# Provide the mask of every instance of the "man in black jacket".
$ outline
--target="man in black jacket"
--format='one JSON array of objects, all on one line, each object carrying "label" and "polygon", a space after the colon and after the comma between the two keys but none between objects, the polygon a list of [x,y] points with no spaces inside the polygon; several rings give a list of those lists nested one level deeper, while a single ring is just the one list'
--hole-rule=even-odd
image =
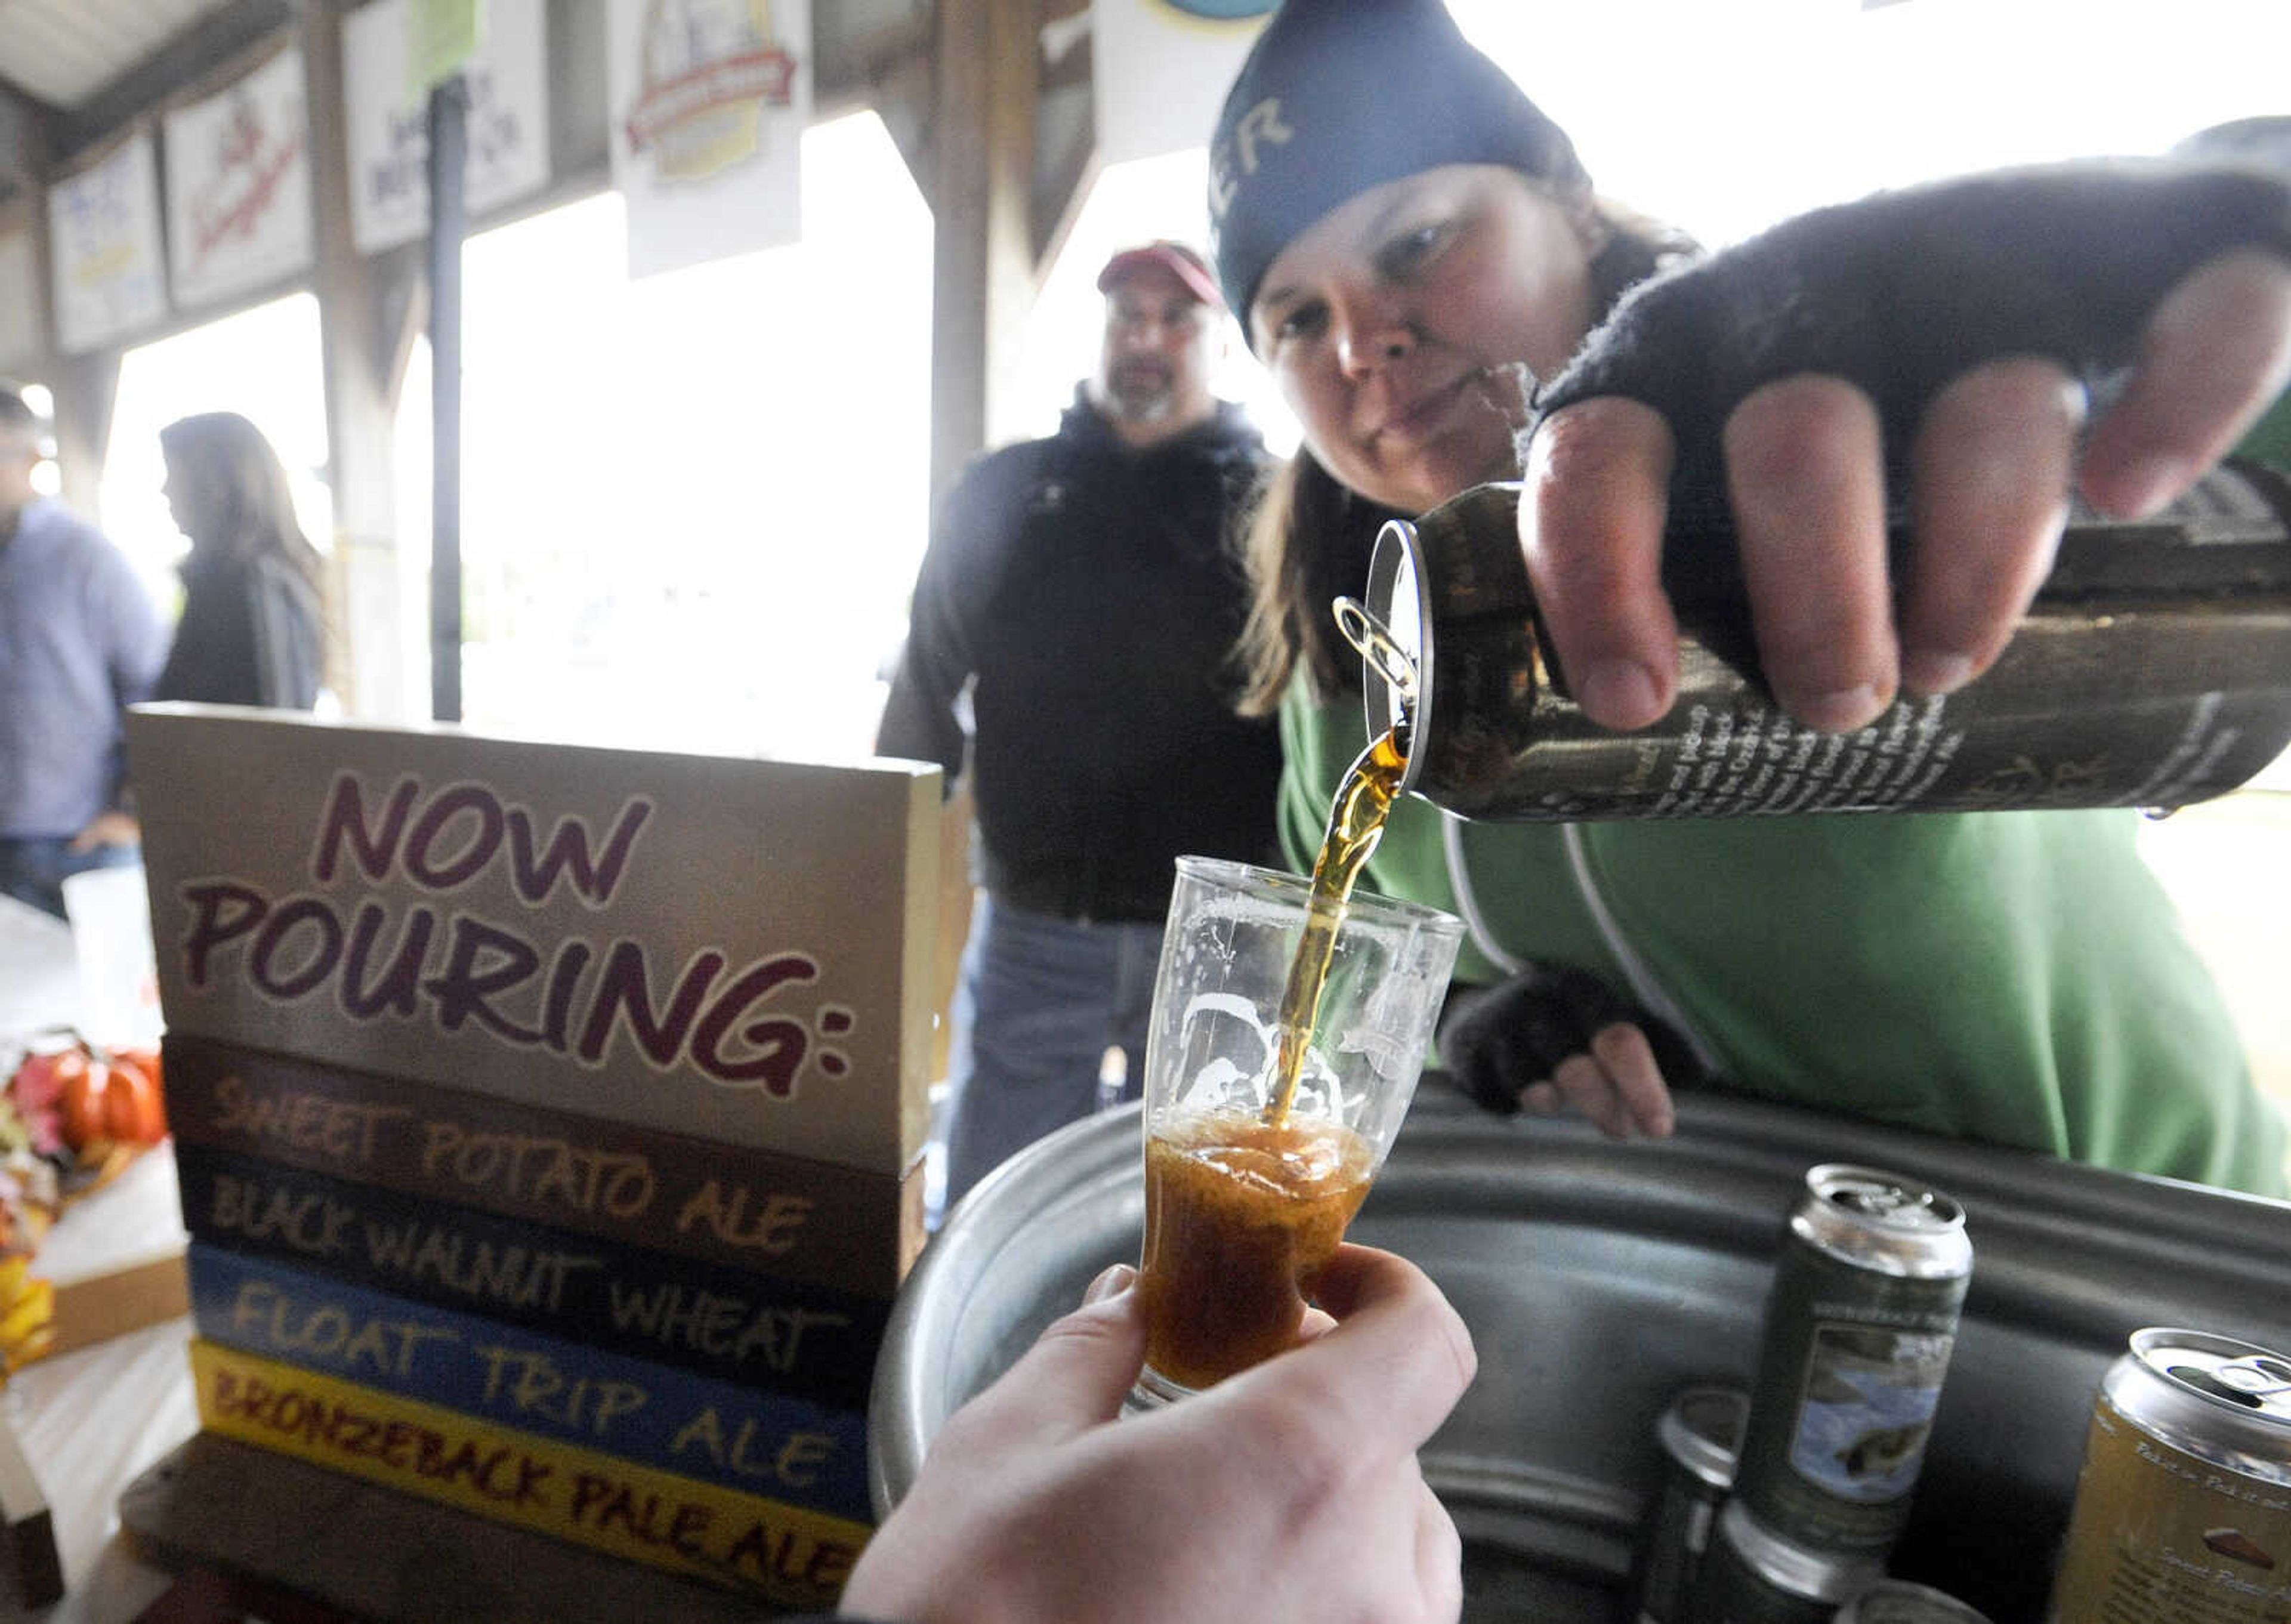
[{"label": "man in black jacket", "polygon": [[1230,656],[1247,598],[1233,531],[1263,468],[1262,438],[1234,406],[1214,398],[1209,378],[1221,342],[1223,308],[1214,278],[1190,248],[1162,241],[1115,254],[1099,276],[1107,319],[1099,362],[1052,438],[1006,446],[977,461],[943,499],[914,591],[910,630],[876,741],[878,753],[939,761],[952,787],[968,764],[977,803],[976,900],[953,1017],[947,1203],[1024,1145],[1093,1109],[1107,1051],[1122,1049],[1128,1097],[1141,1084],[1151,985],[1178,854],[1272,861],[1280,746],[1271,724],[1234,716]]}]

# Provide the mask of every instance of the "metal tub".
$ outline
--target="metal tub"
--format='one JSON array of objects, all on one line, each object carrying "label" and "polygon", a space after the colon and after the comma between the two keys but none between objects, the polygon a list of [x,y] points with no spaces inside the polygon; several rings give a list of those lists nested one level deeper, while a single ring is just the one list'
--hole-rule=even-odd
[{"label": "metal tub", "polygon": [[[1813,1162],[1853,1161],[1923,1177],[1964,1202],[1977,1258],[1965,1316],[1897,1572],[1950,1590],[2006,1622],[2038,1616],[2071,1499],[2095,1386],[2134,1329],[2152,1323],[2193,1326],[2291,1349],[2291,1206],[1749,1101],[1693,1096],[1680,1101],[1678,1134],[1663,1143],[1614,1144],[1575,1120],[1490,1117],[1428,1075],[1352,1237],[1407,1255],[1435,1278],[1472,1328],[1481,1360],[1476,1381],[1424,1454],[1424,1469],[1466,1537],[1467,1619],[1618,1620],[1636,1522],[1657,1478],[1653,1421],[1675,1389],[1700,1379],[1747,1381],[1784,1218]],[[1137,1258],[1144,1195],[1135,1105],[1074,1125],[1031,1148],[976,1189],[922,1256],[894,1313],[878,1363],[870,1418],[872,1476],[879,1513],[896,1505],[945,1417],[1006,1369],[1106,1264]]]}]

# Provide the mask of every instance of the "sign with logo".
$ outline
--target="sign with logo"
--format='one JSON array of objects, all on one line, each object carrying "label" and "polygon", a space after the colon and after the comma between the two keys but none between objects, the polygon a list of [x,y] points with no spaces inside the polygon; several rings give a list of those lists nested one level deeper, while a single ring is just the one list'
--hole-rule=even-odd
[{"label": "sign with logo", "polygon": [[170,266],[174,300],[184,307],[210,302],[298,274],[312,263],[314,244],[303,62],[299,48],[288,47],[220,93],[168,114],[165,120]]},{"label": "sign with logo", "polygon": [[151,131],[144,125],[100,159],[51,185],[48,194],[53,295],[58,346],[68,354],[96,350],[157,323],[167,311],[157,169]]},{"label": "sign with logo", "polygon": [[884,760],[840,767],[496,740],[458,730],[398,730],[223,707],[141,706],[129,718],[161,995],[167,1031],[567,1113],[901,1177],[922,1149],[934,979],[940,807],[937,769]]},{"label": "sign with logo", "polygon": [[794,242],[800,238],[800,140],[812,109],[810,0],[608,0],[608,131],[614,182],[627,200],[630,275],[641,276]]},{"label": "sign with logo", "polygon": [[1102,161],[1111,164],[1206,146],[1224,97],[1262,25],[1276,7],[1276,0],[1094,0],[1092,7],[1097,141]]},{"label": "sign with logo", "polygon": [[[357,250],[370,254],[427,236],[428,227],[428,90],[408,90],[410,0],[379,0],[344,20],[342,44],[353,232]],[[543,0],[491,0],[482,40],[461,68],[469,94],[464,200],[473,219],[538,190],[549,179],[548,103]]]}]

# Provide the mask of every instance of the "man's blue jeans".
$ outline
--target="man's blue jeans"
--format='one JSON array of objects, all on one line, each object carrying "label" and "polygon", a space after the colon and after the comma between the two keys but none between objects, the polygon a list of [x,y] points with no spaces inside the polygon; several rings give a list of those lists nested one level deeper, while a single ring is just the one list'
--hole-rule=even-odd
[{"label": "man's blue jeans", "polygon": [[1162,932],[1161,923],[1098,923],[1069,921],[1015,909],[980,892],[976,898],[952,1015],[945,1206],[948,1210],[984,1175],[1033,1141],[1095,1110],[1105,1050],[1119,1046],[1127,1058],[1123,1098],[1137,1098],[1143,1082],[1146,1033]]},{"label": "man's blue jeans", "polygon": [[140,860],[140,848],[132,845],[102,845],[83,853],[71,852],[71,837],[0,837],[0,892],[60,919],[67,918],[61,882],[70,875],[85,871],[126,865]]}]

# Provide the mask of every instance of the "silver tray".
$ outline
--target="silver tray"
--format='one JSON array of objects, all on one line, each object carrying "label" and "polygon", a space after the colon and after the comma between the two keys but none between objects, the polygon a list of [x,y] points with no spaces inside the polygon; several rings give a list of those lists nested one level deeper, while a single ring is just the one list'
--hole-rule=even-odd
[{"label": "silver tray", "polygon": [[[1965,1320],[1896,1572],[1961,1595],[2005,1624],[2039,1613],[2071,1499],[2095,1386],[2134,1328],[2188,1325],[2291,1349],[2291,1205],[1760,1103],[1708,1096],[1682,1099],[1676,1136],[1662,1143],[1615,1144],[1575,1120],[1490,1117],[1428,1074],[1352,1237],[1411,1257],[1435,1278],[1472,1327],[1481,1362],[1475,1383],[1424,1455],[1425,1471],[1466,1535],[1468,1619],[1616,1620],[1641,1508],[1655,1477],[1654,1419],[1675,1389],[1697,1380],[1747,1380],[1785,1216],[1813,1162],[1849,1160],[1922,1177],[1964,1202],[1977,1257]],[[1078,1123],[1030,1148],[973,1191],[920,1259],[888,1327],[870,1405],[871,1477],[879,1513],[897,1503],[947,1414],[1008,1368],[1104,1266],[1137,1258],[1144,1203],[1136,1105]]]}]

